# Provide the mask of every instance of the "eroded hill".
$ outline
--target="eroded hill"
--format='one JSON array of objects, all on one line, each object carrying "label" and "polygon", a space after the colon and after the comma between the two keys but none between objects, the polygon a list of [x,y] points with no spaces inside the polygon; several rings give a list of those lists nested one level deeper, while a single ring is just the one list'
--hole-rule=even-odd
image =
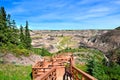
[{"label": "eroded hill", "polygon": [[59,30],[54,31],[48,30],[41,31],[43,30],[36,30],[38,31],[33,31],[31,32],[32,42],[33,47],[35,47],[39,48],[43,47],[47,49],[51,52],[56,52],[60,50],[64,49],[68,47],[73,48],[77,48],[85,44],[86,46],[86,44],[90,46],[93,46],[95,40],[94,39],[99,36],[104,35],[102,34],[109,32],[106,30],[66,30],[68,31],[64,30],[58,31]]},{"label": "eroded hill", "polygon": [[62,31],[57,30],[55,31],[47,30],[41,31],[43,30],[36,30],[38,31],[33,31],[31,32],[32,42],[33,47],[35,47],[39,48],[43,47],[47,49],[51,52],[56,52],[60,50],[64,49],[68,47],[73,48],[77,48],[81,46],[83,46],[95,48],[100,50],[104,52],[108,52],[109,50],[114,49],[119,46],[120,46],[120,31],[118,30],[66,30],[68,31],[64,30],[60,30]]}]

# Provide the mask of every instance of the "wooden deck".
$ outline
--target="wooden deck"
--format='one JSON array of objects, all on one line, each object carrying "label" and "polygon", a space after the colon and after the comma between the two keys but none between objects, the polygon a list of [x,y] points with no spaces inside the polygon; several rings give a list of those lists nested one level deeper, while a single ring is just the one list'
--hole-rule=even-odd
[{"label": "wooden deck", "polygon": [[[39,60],[34,66],[33,64],[32,71],[33,80],[71,80],[69,79],[74,80],[97,80],[97,79],[91,76],[83,71],[78,69],[74,66],[74,62],[73,57],[69,56],[57,56],[53,58],[49,61],[43,60],[45,61],[40,62]],[[66,66],[67,64],[67,68]]]}]

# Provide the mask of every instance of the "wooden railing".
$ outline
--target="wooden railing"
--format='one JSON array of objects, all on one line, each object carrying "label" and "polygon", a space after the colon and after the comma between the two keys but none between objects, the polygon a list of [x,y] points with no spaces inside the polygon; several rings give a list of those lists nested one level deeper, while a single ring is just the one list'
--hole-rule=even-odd
[{"label": "wooden railing", "polygon": [[[45,60],[42,62],[40,62],[40,61],[35,64],[32,68],[32,75],[34,80],[57,80],[57,76],[56,73],[57,75],[56,71],[57,67],[65,68],[65,71],[63,79],[63,80],[67,80],[64,78],[66,75],[68,79],[69,76],[71,79],[72,80],[97,80],[97,79],[81,70],[76,68],[74,65],[74,59],[72,55],[71,57],[65,58],[53,58],[49,63],[48,65],[48,61],[46,64]],[[65,62],[69,62],[66,64],[69,64],[65,67],[65,65],[64,64]],[[47,63],[47,67],[46,65]]]},{"label": "wooden railing", "polygon": [[39,78],[39,80],[56,80],[57,76],[56,75],[56,67],[51,68],[48,72],[46,72],[43,76],[42,74]]},{"label": "wooden railing", "polygon": [[39,76],[40,76],[52,68],[43,68],[39,67],[35,67],[33,68],[32,69],[32,73],[33,79],[34,79]]},{"label": "wooden railing", "polygon": [[98,80],[96,79],[90,75],[86,73],[79,69],[78,69],[74,66],[72,66],[72,71],[71,72],[73,80]]},{"label": "wooden railing", "polygon": [[79,69],[74,66],[74,59],[72,58],[70,58],[70,62],[69,66],[66,67],[66,73],[70,74],[72,75],[68,75],[68,77],[72,77],[73,80],[97,80],[97,79],[83,71]]},{"label": "wooden railing", "polygon": [[37,78],[37,77],[42,75],[46,72],[52,68],[47,68],[49,67],[45,68],[44,65],[45,67],[45,60],[42,61],[38,61],[35,63],[36,64],[32,66],[32,77],[33,79]]}]

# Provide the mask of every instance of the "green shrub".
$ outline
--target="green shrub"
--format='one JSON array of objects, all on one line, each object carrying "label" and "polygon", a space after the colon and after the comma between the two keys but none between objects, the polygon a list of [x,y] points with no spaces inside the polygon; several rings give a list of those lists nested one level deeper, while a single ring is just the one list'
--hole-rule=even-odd
[{"label": "green shrub", "polygon": [[104,68],[105,72],[111,80],[119,80],[120,78],[120,65],[116,64],[112,64],[114,65],[107,67],[105,66]]},{"label": "green shrub", "polygon": [[42,48],[41,53],[40,55],[43,56],[52,56],[52,55],[49,51],[44,48]]},{"label": "green shrub", "polygon": [[32,48],[32,50],[31,48],[32,52],[38,55],[41,55],[41,50],[43,49],[39,48]]},{"label": "green shrub", "polygon": [[44,56],[52,56],[52,55],[47,49],[43,48],[32,48],[32,52],[39,55]]},{"label": "green shrub", "polygon": [[76,64],[75,66],[79,69],[80,69],[86,72],[87,70],[87,66],[85,65]]},{"label": "green shrub", "polygon": [[12,50],[12,53],[16,55],[17,56],[24,55],[25,56],[29,56],[30,53],[29,50],[25,49],[22,49],[16,48]]},{"label": "green shrub", "polygon": [[111,66],[106,66],[98,62],[94,59],[92,60],[90,60],[87,65],[87,72],[91,75],[95,77],[99,80],[119,80],[120,78],[119,74],[120,76],[120,65],[116,64],[118,65],[114,64]]}]

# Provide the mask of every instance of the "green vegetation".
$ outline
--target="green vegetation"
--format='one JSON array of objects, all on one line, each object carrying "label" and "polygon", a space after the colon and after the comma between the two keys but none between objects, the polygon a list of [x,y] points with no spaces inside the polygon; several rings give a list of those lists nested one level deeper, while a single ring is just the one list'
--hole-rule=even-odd
[{"label": "green vegetation", "polygon": [[119,80],[120,79],[120,75],[119,77],[120,73],[120,65],[116,64],[112,64],[111,66],[107,66],[101,63],[100,63],[94,59],[92,60],[90,60],[87,65],[87,72],[91,75],[95,77],[99,80]]},{"label": "green vegetation", "polygon": [[23,56],[28,56],[31,54],[29,53],[34,53],[44,56],[51,56],[51,55],[47,50],[43,48],[39,50],[40,49],[36,49],[32,48],[31,43],[30,31],[28,27],[28,23],[26,20],[26,25],[24,28],[21,24],[20,30],[17,28],[15,20],[12,20],[10,14],[7,15],[5,10],[4,7],[0,7],[0,80],[31,80],[31,68],[33,67],[29,66],[25,66],[13,64],[5,64],[3,59],[2,56],[7,53],[11,53],[15,55],[16,56],[25,55]]},{"label": "green vegetation", "polygon": [[10,64],[0,64],[0,80],[32,80],[31,77],[31,66],[22,66]]},{"label": "green vegetation", "polygon": [[[119,80],[120,78],[120,64],[119,66],[120,60],[120,50],[119,48],[111,51],[110,53],[112,54],[108,57],[110,57],[110,65],[108,66],[104,63],[106,63],[104,59],[103,53],[97,50],[88,48],[81,48],[83,47],[76,49],[67,48],[58,52],[57,54],[69,52],[73,52],[74,53],[73,55],[77,57],[76,60],[77,61],[75,66],[80,69],[88,73],[93,76],[99,80]],[[80,64],[80,62],[84,63],[86,64]]]},{"label": "green vegetation", "polygon": [[28,23],[26,20],[26,25],[24,30],[22,26],[20,29],[20,30],[17,28],[15,20],[13,20],[11,19],[11,15],[9,14],[7,15],[5,10],[4,7],[0,7],[0,52],[5,53],[9,52],[12,53],[16,54],[17,55],[29,55],[29,50],[31,47],[31,40],[29,31],[28,27]]},{"label": "green vegetation", "polygon": [[45,56],[51,56],[53,55],[49,52],[47,52],[49,51],[44,48],[32,48],[32,52],[33,52],[38,55]]},{"label": "green vegetation", "polygon": [[77,58],[78,62],[85,62],[86,63],[87,62],[94,57],[95,57],[95,59],[101,62],[104,58],[103,55],[103,53],[97,50],[88,48],[84,48],[80,47],[82,48],[71,49],[73,48],[67,48],[58,52],[59,53],[55,53],[57,54],[69,52],[76,53],[72,55],[79,57]]},{"label": "green vegetation", "polygon": [[30,33],[28,27],[28,21],[26,21],[25,31],[25,35],[24,40],[25,38],[24,44],[25,42],[25,48],[30,49],[31,47],[31,40]]},{"label": "green vegetation", "polygon": [[57,43],[60,45],[56,47],[59,47],[57,48],[61,50],[64,49],[69,46],[73,44],[74,46],[75,42],[71,41],[71,37],[69,36],[64,36],[62,35],[58,38],[61,40]]},{"label": "green vegetation", "polygon": [[105,74],[104,76],[105,73],[102,65],[99,65],[102,63],[98,62],[94,61],[96,60],[91,60],[87,62],[89,63],[85,66],[87,66],[87,72],[91,75],[95,77],[100,80],[107,80],[109,79],[106,79],[105,75],[106,76]]},{"label": "green vegetation", "polygon": [[110,63],[115,64],[116,63],[120,65],[120,47],[117,48],[113,50],[109,51],[109,56],[108,56],[110,60]]},{"label": "green vegetation", "polygon": [[36,49],[32,48],[31,43],[30,31],[28,25],[28,21],[26,21],[26,24],[24,28],[21,24],[20,29],[20,30],[17,28],[15,20],[12,20],[10,14],[7,15],[5,10],[4,7],[0,7],[0,52],[3,53],[12,53],[16,56],[25,55],[23,56],[28,56],[31,54],[29,53],[34,53],[38,54],[42,56],[51,56],[51,53],[50,53],[45,49],[44,48],[40,49],[40,52],[39,49]]},{"label": "green vegetation", "polygon": [[81,70],[86,72],[87,70],[87,66],[85,65],[76,64],[75,66],[79,69],[81,69]]},{"label": "green vegetation", "polygon": [[[97,50],[91,49],[83,48],[80,50],[77,51],[85,52],[89,52],[89,55],[88,53],[86,57],[84,52],[84,54],[77,54],[78,57],[79,55],[79,61],[82,62],[85,60],[86,60],[87,64],[85,65],[81,65],[77,63],[76,66],[78,68],[84,71],[85,71],[91,75],[95,77],[99,80],[119,80],[120,78],[119,74],[120,76],[120,49],[118,48],[114,50],[111,50],[109,53],[112,55],[109,55],[110,62],[108,67],[106,64],[104,63],[106,63],[102,54],[102,53]],[[92,52],[93,56],[91,54]]]},{"label": "green vegetation", "polygon": [[[77,63],[81,62],[87,64],[85,65],[81,65],[77,64],[76,67],[80,68],[80,69],[85,71],[92,75],[93,76],[100,80],[119,80],[120,78],[120,48],[118,48],[114,50],[109,51],[109,53],[110,53],[108,57],[110,61],[110,65],[108,66],[105,65],[104,58],[103,54],[99,51],[94,49],[84,48],[75,48],[77,49],[68,48],[68,45],[73,44],[71,40],[71,37],[61,35],[63,36],[60,37],[61,41],[59,42],[60,46],[57,46],[61,49],[65,49],[63,50],[62,50],[55,54],[70,52],[75,52],[74,56],[77,56]],[[20,29],[17,28],[15,20],[12,20],[10,14],[6,14],[4,7],[0,7],[0,53],[2,53],[2,55],[7,53],[11,53],[17,56],[23,55],[28,56],[31,54],[29,53],[35,53],[42,56],[51,56],[53,55],[44,48],[32,48],[31,44],[30,29],[29,31],[28,21],[26,21],[26,25],[24,28],[21,24]],[[3,80],[31,80],[31,76],[30,78],[31,72],[31,66],[24,66],[9,64],[2,64],[4,59],[0,58],[0,79]],[[118,30],[120,29],[120,27],[115,28]],[[38,38],[37,36],[36,38]]]},{"label": "green vegetation", "polygon": [[63,36],[61,41],[60,42],[61,45],[63,46],[68,43],[68,41],[72,38],[68,36]]},{"label": "green vegetation", "polygon": [[115,27],[116,30],[120,30],[120,26],[119,25],[116,29]]}]

